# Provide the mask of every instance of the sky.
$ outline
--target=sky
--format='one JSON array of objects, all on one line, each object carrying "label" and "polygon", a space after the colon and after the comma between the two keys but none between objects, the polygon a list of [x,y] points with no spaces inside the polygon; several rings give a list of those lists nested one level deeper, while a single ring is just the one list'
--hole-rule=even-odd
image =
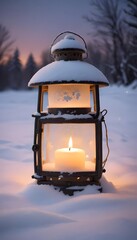
[{"label": "sky", "polygon": [[4,25],[10,32],[12,39],[15,40],[13,47],[13,49],[18,48],[20,51],[20,56],[23,63],[25,63],[29,54],[32,52],[37,62],[39,62],[42,51],[50,48],[51,44],[56,36],[62,32],[67,31],[72,31],[77,33],[81,35],[87,41],[91,40],[88,34],[90,31],[90,25],[81,17],[90,13],[89,4],[90,0],[0,0],[0,24]]}]

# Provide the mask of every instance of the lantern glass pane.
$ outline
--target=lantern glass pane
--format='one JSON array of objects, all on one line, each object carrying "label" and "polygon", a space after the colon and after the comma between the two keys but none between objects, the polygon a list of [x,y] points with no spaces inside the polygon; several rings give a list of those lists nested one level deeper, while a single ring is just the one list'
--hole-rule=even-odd
[{"label": "lantern glass pane", "polygon": [[48,92],[48,98],[49,108],[71,108],[82,107],[89,108],[90,106],[90,85],[88,84],[60,84],[56,85],[56,84],[54,85],[49,85]]},{"label": "lantern glass pane", "polygon": [[94,84],[90,89],[90,85],[86,84],[62,84],[58,85],[54,84],[56,85],[49,85],[48,88],[48,93],[46,88],[43,87],[43,91],[42,110],[43,112],[47,112],[47,109],[50,108],[52,109],[57,108],[57,109],[62,108],[89,108],[91,109],[91,113],[96,113],[96,97],[95,88]]},{"label": "lantern glass pane", "polygon": [[95,135],[96,137],[95,128],[95,124],[81,123],[76,124],[74,123],[68,124],[65,123],[61,124],[43,124],[42,143],[42,171],[61,171],[65,172],[84,171],[95,171],[96,167],[96,142]]}]

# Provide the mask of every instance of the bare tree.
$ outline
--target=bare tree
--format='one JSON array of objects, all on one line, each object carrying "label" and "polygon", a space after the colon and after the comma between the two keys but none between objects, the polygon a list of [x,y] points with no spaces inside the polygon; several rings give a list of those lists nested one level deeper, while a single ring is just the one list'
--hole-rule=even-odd
[{"label": "bare tree", "polygon": [[[128,7],[129,8],[125,9],[126,14],[128,15],[128,19],[126,19],[126,23],[135,30],[137,30],[137,1],[135,0],[128,0]],[[136,33],[137,35],[137,32]]]},{"label": "bare tree", "polygon": [[11,50],[11,45],[12,45],[14,41],[10,39],[12,38],[11,37],[9,32],[1,23],[0,26],[0,64],[4,62],[2,61],[4,61],[6,57],[8,57],[9,54]]},{"label": "bare tree", "polygon": [[24,78],[23,85],[24,85],[23,87],[27,89],[31,89],[30,90],[33,88],[28,88],[28,83],[31,78],[36,72],[38,69],[38,67],[35,61],[33,54],[31,53],[28,57],[24,70]]},{"label": "bare tree", "polygon": [[135,0],[128,0],[127,3],[127,8],[125,9],[126,17],[125,21],[127,25],[128,26],[129,26],[130,31],[132,34],[131,48],[132,50],[129,55],[129,65],[130,69],[133,79],[137,79],[137,1]]},{"label": "bare tree", "polygon": [[[123,11],[124,13],[123,5],[121,5],[120,1],[116,0],[91,0],[90,3],[91,9],[90,16],[84,16],[84,19],[91,24],[91,29],[92,29],[91,33],[93,38],[97,40],[95,41],[110,54],[111,51],[111,53],[113,61],[113,65],[110,65],[112,75],[113,75],[114,82],[117,82],[122,79],[123,83],[126,85],[128,82],[128,76],[127,63],[128,65],[127,57],[128,51],[129,53],[128,45],[130,38],[128,33],[124,26],[123,17],[124,16]],[[128,35],[128,40],[127,38]]]},{"label": "bare tree", "polygon": [[20,54],[18,49],[17,48],[14,52],[13,56],[10,61],[9,68],[9,80],[11,88],[16,89],[16,90],[21,89],[22,85],[22,65],[20,59]]}]

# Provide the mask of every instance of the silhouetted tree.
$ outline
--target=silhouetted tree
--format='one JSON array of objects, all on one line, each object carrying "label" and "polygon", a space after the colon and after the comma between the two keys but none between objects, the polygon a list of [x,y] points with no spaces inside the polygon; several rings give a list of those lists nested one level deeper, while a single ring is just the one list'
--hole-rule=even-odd
[{"label": "silhouetted tree", "polygon": [[[38,67],[34,59],[33,54],[30,54],[27,60],[26,67],[25,65],[24,72],[24,80],[23,82],[24,88],[28,88],[28,83],[31,78],[36,72],[38,69]],[[30,87],[29,89],[31,89]]]},{"label": "silhouetted tree", "polygon": [[19,51],[17,48],[14,52],[13,56],[10,61],[9,66],[9,80],[11,88],[14,89],[18,90],[19,89],[22,87],[22,65],[19,57],[20,57]]},{"label": "silhouetted tree", "polygon": [[8,82],[8,77],[7,64],[0,64],[0,91],[2,91],[10,88],[9,81]]},{"label": "silhouetted tree", "polygon": [[50,52],[50,50],[46,50],[42,52],[41,57],[41,67],[45,66],[50,63],[52,62],[52,58]]}]

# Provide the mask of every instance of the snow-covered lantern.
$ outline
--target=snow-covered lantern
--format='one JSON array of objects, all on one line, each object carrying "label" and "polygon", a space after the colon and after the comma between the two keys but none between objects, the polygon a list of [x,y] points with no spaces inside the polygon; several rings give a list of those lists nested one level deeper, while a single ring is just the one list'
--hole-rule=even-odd
[{"label": "snow-covered lantern", "polygon": [[[34,143],[33,147],[34,155],[34,174],[32,177],[36,179],[38,184],[51,184],[58,187],[66,192],[71,186],[82,186],[95,184],[100,185],[99,180],[101,177],[104,170],[104,162],[102,159],[102,123],[104,120],[104,114],[100,110],[99,87],[108,86],[108,81],[101,71],[100,71],[89,63],[83,61],[84,54],[87,54],[87,48],[84,39],[80,36],[74,33],[68,32],[64,32],[57,36],[52,45],[51,51],[54,61],[41,69],[32,77],[29,83],[29,87],[38,87],[38,93],[37,112],[32,116],[35,117],[34,138]],[[57,42],[57,38],[63,34],[66,34],[64,38]]]}]

